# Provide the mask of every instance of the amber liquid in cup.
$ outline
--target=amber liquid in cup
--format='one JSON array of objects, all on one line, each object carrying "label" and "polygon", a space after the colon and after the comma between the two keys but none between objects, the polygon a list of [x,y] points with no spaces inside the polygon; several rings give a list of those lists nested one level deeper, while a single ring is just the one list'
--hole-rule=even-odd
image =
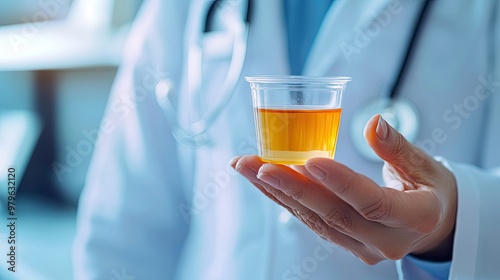
[{"label": "amber liquid in cup", "polygon": [[274,163],[286,164],[303,165],[309,158],[316,157],[334,158],[341,116],[341,108],[326,109],[318,108],[307,108],[308,106],[304,109],[288,109],[256,108],[256,120],[257,136],[260,153],[263,161]]}]

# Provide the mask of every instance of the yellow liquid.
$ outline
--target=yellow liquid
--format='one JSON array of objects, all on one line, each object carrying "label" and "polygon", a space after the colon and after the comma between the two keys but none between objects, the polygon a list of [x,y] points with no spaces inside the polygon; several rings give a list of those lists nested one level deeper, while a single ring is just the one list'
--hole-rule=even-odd
[{"label": "yellow liquid", "polygon": [[302,165],[311,157],[324,157],[333,158],[335,151],[341,116],[341,108],[331,109],[304,110],[282,109],[264,109],[260,108],[256,110],[256,127],[259,150],[259,154],[264,161],[275,163]]}]

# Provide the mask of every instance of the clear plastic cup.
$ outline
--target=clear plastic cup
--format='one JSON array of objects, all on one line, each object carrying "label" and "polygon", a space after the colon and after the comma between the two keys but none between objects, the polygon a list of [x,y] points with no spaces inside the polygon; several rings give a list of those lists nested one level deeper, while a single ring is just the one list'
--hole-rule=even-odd
[{"label": "clear plastic cup", "polygon": [[245,78],[250,84],[253,102],[258,151],[258,155],[266,162],[281,164],[302,165],[310,158],[319,157],[334,158],[341,116],[341,98],[347,83],[352,79],[348,77],[316,77],[294,76],[253,76]]}]

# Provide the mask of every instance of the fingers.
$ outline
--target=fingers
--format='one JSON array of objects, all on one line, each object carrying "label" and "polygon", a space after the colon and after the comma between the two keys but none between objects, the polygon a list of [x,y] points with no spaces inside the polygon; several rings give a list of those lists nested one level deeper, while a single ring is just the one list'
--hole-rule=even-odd
[{"label": "fingers", "polygon": [[350,206],[322,185],[302,175],[291,169],[284,166],[269,164],[264,164],[259,171],[258,178],[264,181],[272,187],[277,189],[304,207],[313,211],[330,227],[345,233],[354,233],[353,237],[356,238],[356,234],[360,232],[368,232],[374,230],[375,225],[365,220]]},{"label": "fingers", "polygon": [[402,178],[413,184],[428,184],[429,178],[435,171],[435,160],[417,147],[409,142],[398,132],[393,128],[379,115],[376,115],[367,122],[364,132],[366,140],[378,156],[395,168]]},{"label": "fingers", "polygon": [[[287,209],[295,216],[304,215],[308,215],[311,210],[289,195],[281,191],[281,190],[270,185],[270,183],[258,178],[259,170],[264,164],[259,157],[252,155],[240,157],[234,167],[234,168],[262,192],[274,201]],[[272,182],[273,178],[276,180],[276,178],[271,176],[266,179]],[[302,177],[301,180],[307,180],[306,178]],[[315,222],[310,226],[314,227]]]},{"label": "fingers", "polygon": [[[369,195],[362,195],[353,199],[346,201],[338,197],[328,186],[309,179],[289,168],[281,165],[265,164],[259,170],[257,177],[265,182],[265,184],[275,188],[287,196],[287,199],[279,199],[284,203],[290,206],[293,202],[293,208],[300,209],[304,209],[311,210],[319,216],[328,227],[350,236],[354,239],[358,240],[369,241],[376,248],[383,245],[385,239],[390,237],[394,232],[389,233],[385,236],[375,235],[372,233],[385,231],[386,227],[383,223],[379,223],[376,219],[370,220],[363,216],[360,211],[349,202],[358,201],[355,199],[366,199],[369,204],[372,201]],[[375,183],[370,181],[374,186],[373,190],[381,190]],[[383,217],[375,217],[379,220]],[[354,197],[360,194],[353,194]]]},{"label": "fingers", "polygon": [[[444,203],[450,195],[453,196],[456,191],[456,185],[454,176],[447,168],[420,149],[406,140],[402,135],[393,128],[379,115],[376,115],[368,121],[364,131],[365,137],[368,143],[373,149],[386,163],[383,174],[384,180],[392,185],[398,180],[402,185],[395,188],[404,190],[401,194],[401,198],[408,198],[401,201],[408,207],[400,207],[403,209],[415,205],[417,200],[424,205],[431,205],[435,206],[441,204],[443,209],[429,208],[438,213],[448,212],[448,203]],[[416,192],[416,195],[408,196],[410,190],[425,190],[422,192]],[[427,216],[429,211],[419,210],[423,216]],[[434,218],[429,224],[435,222]]]},{"label": "fingers", "polygon": [[[333,160],[322,158],[315,158],[307,161],[306,166],[310,173],[327,188],[352,207],[366,219],[377,222],[390,227],[405,227],[412,228],[420,232],[426,232],[434,228],[438,220],[435,214],[441,212],[438,208],[439,203],[433,193],[428,191],[413,191],[409,193],[390,188],[382,188],[365,176],[357,173],[345,166]],[[426,221],[424,224],[420,221]]]},{"label": "fingers", "polygon": [[368,178],[353,171],[347,167],[333,160],[321,158],[314,158],[306,162],[306,169],[327,188],[335,193],[339,197],[367,219],[372,220],[384,220],[390,217],[390,208],[384,193],[379,186]]},{"label": "fingers", "polygon": [[[273,190],[273,188],[265,188],[262,183],[257,177],[257,172],[260,167],[263,163],[257,156],[251,156],[247,157],[247,161],[239,163],[239,160],[243,157],[239,156],[234,158],[230,161],[230,165],[241,174],[246,178],[258,189],[265,195],[273,201],[286,209],[291,213],[294,214],[291,208],[281,202],[277,197],[283,196],[283,194],[280,195],[278,192]],[[271,190],[270,193],[267,189]]]},{"label": "fingers", "polygon": [[331,204],[339,204],[344,206],[348,206],[341,200],[316,182],[285,166],[269,164],[264,164],[260,169],[257,177],[261,180],[267,183],[274,188],[279,190],[294,200],[320,214],[327,212]]},{"label": "fingers", "polygon": [[[325,222],[325,218],[293,198],[292,196],[282,191],[259,178],[267,177],[270,182],[277,179],[270,178],[269,167],[278,169],[278,174],[286,173],[285,177],[298,178],[304,183],[307,183],[308,179],[304,177],[287,167],[278,165],[265,164],[256,156],[251,155],[236,158],[231,161],[231,165],[251,182],[255,186],[268,197],[285,208],[320,236],[350,251],[368,264],[375,264],[384,258],[375,250],[369,248],[362,243],[351,237],[342,233]],[[308,195],[308,203],[313,203],[313,198],[318,198],[317,193],[305,194],[307,195],[298,194],[295,198],[300,199],[305,199]],[[323,196],[321,203],[323,206],[332,205],[330,201],[326,201]],[[339,217],[348,217],[348,215],[337,215],[343,222],[347,219]],[[337,198],[338,203],[344,203]],[[256,173],[260,168],[262,172]],[[372,230],[367,230],[363,232],[369,232]],[[272,184],[276,184],[275,180]],[[309,187],[314,187],[310,184]],[[328,195],[324,192],[323,195]],[[323,211],[330,211],[326,209]]]},{"label": "fingers", "polygon": [[[287,209],[320,236],[350,251],[364,262],[373,264],[385,258],[394,259],[400,258],[412,250],[414,245],[411,241],[417,239],[422,234],[418,231],[407,231],[405,223],[411,224],[415,222],[411,216],[411,208],[403,210],[410,212],[410,218],[402,221],[391,220],[385,224],[366,219],[360,214],[358,205],[372,202],[364,198],[372,197],[371,193],[379,192],[380,188],[376,184],[365,177],[356,173],[344,166],[328,159],[320,159],[310,160],[303,171],[305,175],[283,165],[264,164],[257,156],[244,156],[235,160],[234,167],[267,196]],[[335,182],[336,176],[340,185],[354,186],[352,195],[350,189],[344,189],[338,197],[335,192],[339,190]],[[331,165],[327,169],[321,161],[337,164],[339,168],[337,175]],[[315,165],[326,172],[322,173],[314,170]],[[363,194],[363,186],[369,190],[368,195]],[[361,198],[360,203],[354,198]],[[398,206],[396,212],[402,211]],[[392,240],[389,245],[386,240]],[[381,196],[386,196],[382,191]],[[359,182],[361,187],[357,187]]]},{"label": "fingers", "polygon": [[[340,198],[326,186],[317,182],[304,177],[293,170],[282,165],[264,164],[260,169],[257,177],[302,205],[311,210],[319,216],[329,228],[334,229],[357,240],[372,245],[373,250],[378,250],[384,247],[386,238],[397,238],[399,233],[395,230],[389,231],[384,235],[374,234],[378,232],[386,232],[387,226],[381,223],[367,219],[361,215],[359,211]],[[361,194],[360,198],[369,197]],[[376,184],[374,189],[380,189]]]},{"label": "fingers", "polygon": [[257,177],[258,175],[258,171],[264,163],[260,158],[254,155],[247,155],[239,158],[237,162],[234,165],[235,170],[241,174],[247,179],[263,193],[270,198],[275,202],[282,206],[295,216],[298,216],[298,214],[307,214],[311,211],[309,209],[280,190],[275,188],[271,186],[266,182]]}]

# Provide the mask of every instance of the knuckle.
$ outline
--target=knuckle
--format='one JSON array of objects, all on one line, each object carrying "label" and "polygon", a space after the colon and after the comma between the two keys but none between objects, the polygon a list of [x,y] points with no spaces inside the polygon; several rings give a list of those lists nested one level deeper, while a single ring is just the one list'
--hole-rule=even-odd
[{"label": "knuckle", "polygon": [[286,206],[285,209],[293,216],[297,218],[296,212],[293,208]]},{"label": "knuckle", "polygon": [[410,155],[411,149],[409,149],[409,147],[408,143],[404,137],[400,135],[398,135],[393,142],[392,149],[391,153],[393,158],[398,159],[406,158]]},{"label": "knuckle", "polygon": [[422,235],[427,235],[432,234],[441,223],[442,220],[439,214],[437,215],[428,215],[426,218],[425,223],[421,223],[415,224],[414,230],[419,234]]},{"label": "knuckle", "polygon": [[359,178],[355,172],[349,172],[345,174],[345,183],[336,187],[336,193],[339,195],[344,195],[348,193],[357,183]]},{"label": "knuckle", "polygon": [[325,236],[326,234],[326,230],[324,224],[320,218],[313,212],[311,211],[307,211],[305,212],[297,212],[299,219],[320,236]]},{"label": "knuckle", "polygon": [[408,156],[408,160],[411,165],[415,167],[419,167],[419,169],[426,168],[428,168],[429,164],[429,162],[430,161],[426,160],[426,154],[422,151],[419,150],[415,152]]},{"label": "knuckle", "polygon": [[360,260],[366,264],[370,265],[374,265],[382,261],[382,258],[378,257],[376,257],[372,254],[368,252],[365,251],[361,253],[362,252],[351,251],[352,254]]},{"label": "knuckle", "polygon": [[436,174],[437,169],[432,159],[426,156],[427,155],[422,155],[422,161],[421,159],[420,164],[418,167],[419,172],[420,172],[419,176],[415,176],[418,178],[415,178],[417,182],[423,184],[427,185],[431,184],[432,180],[435,176],[428,176]]},{"label": "knuckle", "polygon": [[273,188],[265,188],[265,189],[267,192],[278,200],[280,201],[284,201],[282,200],[285,199],[285,195],[284,193]]},{"label": "knuckle", "polygon": [[305,194],[303,190],[301,189],[297,189],[287,194],[290,196],[295,200],[297,201],[301,201],[305,198]]},{"label": "knuckle", "polygon": [[434,232],[436,225],[434,224],[431,224],[427,225],[423,225],[419,227],[415,228],[415,231],[419,234],[423,236],[425,236],[429,235]]},{"label": "knuckle", "polygon": [[376,200],[375,201],[375,202],[362,209],[361,212],[362,216],[366,219],[371,220],[375,220],[382,221],[387,219],[390,215],[391,210],[390,205],[386,204],[383,196],[382,196]]},{"label": "knuckle", "polygon": [[[325,231],[324,234],[320,235],[320,237],[327,241],[328,241],[333,244],[335,244],[343,248],[341,244],[343,243],[342,241],[336,233],[331,231]],[[347,250],[348,249],[344,248],[345,249]]]},{"label": "knuckle", "polygon": [[390,260],[399,260],[406,256],[405,250],[403,250],[400,248],[389,248],[381,252],[384,257]]},{"label": "knuckle", "polygon": [[330,227],[339,229],[345,232],[352,232],[354,229],[354,225],[352,217],[348,214],[344,212],[336,210],[335,210],[326,215],[324,219],[326,224]]}]

